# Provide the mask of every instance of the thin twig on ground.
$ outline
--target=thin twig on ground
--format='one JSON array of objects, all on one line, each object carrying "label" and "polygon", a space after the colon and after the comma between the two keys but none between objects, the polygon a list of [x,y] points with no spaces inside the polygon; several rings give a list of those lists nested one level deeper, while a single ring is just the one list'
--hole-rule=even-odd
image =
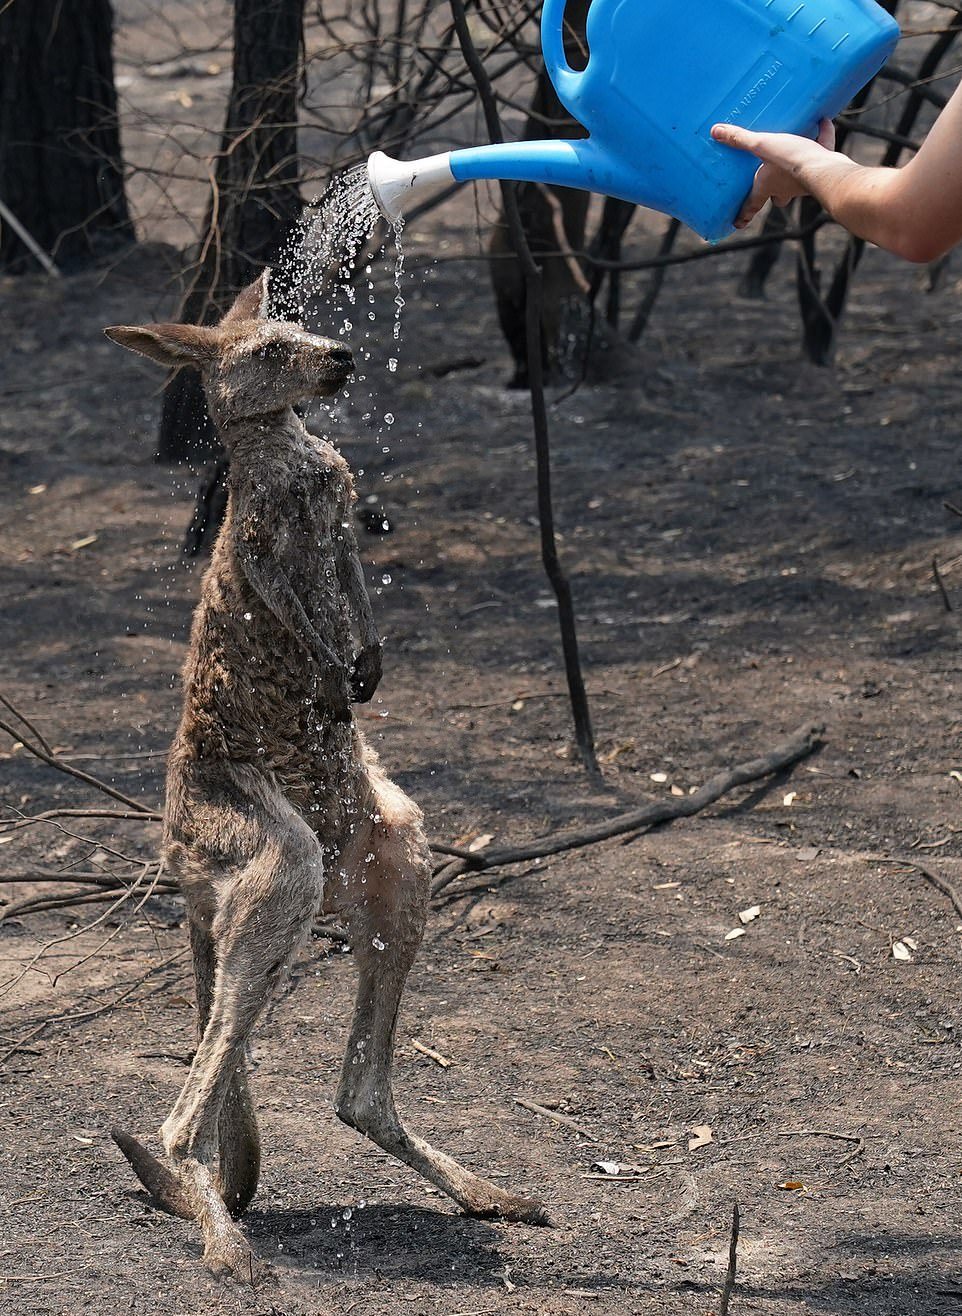
[{"label": "thin twig on ground", "polygon": [[788,1129],[775,1131],[777,1137],[820,1137],[852,1143],[859,1143],[863,1140],[860,1135],[849,1135],[835,1131],[815,1128],[802,1128],[798,1129]]},{"label": "thin twig on ground", "polygon": [[953,606],[943,579],[939,566],[937,557],[933,556],[932,561],[932,571],[934,579],[941,596],[944,608],[946,612],[953,612]]},{"label": "thin twig on ground", "polygon": [[15,716],[30,732],[36,739],[28,739],[26,733],[17,730],[4,720],[0,719],[0,730],[4,731],[16,742],[20,742],[28,752],[55,769],[94,787],[103,793],[118,801],[137,813],[158,816],[150,807],[118,791],[106,783],[87,773],[68,764],[51,751],[46,750],[43,746],[42,740],[32,728],[26,718],[5,698],[3,702],[8,708],[12,708]]},{"label": "thin twig on ground", "polygon": [[740,1216],[739,1207],[737,1201],[733,1204],[732,1225],[729,1252],[728,1266],[719,1306],[718,1316],[728,1316],[732,1296],[734,1291],[737,1275],[737,1251],[740,1227]]},{"label": "thin twig on ground", "polygon": [[53,755],[54,751],[49,743],[33,722],[29,719],[4,695],[0,692],[0,703],[32,733],[36,740],[47,753]]},{"label": "thin twig on ground", "polygon": [[864,1140],[861,1135],[850,1135],[830,1130],[812,1128],[808,1129],[780,1130],[775,1133],[777,1137],[814,1137],[825,1138],[855,1144],[854,1149],[842,1157],[838,1164],[839,1168],[843,1167],[853,1160],[862,1155],[864,1151]]},{"label": "thin twig on ground", "polygon": [[539,1103],[520,1097],[515,1097],[516,1104],[532,1113],[545,1118],[569,1128],[588,1140],[595,1142],[599,1140],[597,1135],[573,1118],[561,1112],[553,1110]]},{"label": "thin twig on ground", "polygon": [[446,1069],[452,1065],[453,1061],[442,1053],[415,1038],[411,1040],[411,1045],[414,1050],[433,1061],[441,1067]]},{"label": "thin twig on ground", "polygon": [[30,1031],[15,1041],[0,1054],[0,1065],[4,1064],[11,1056],[25,1049],[28,1044],[36,1039],[52,1025],[66,1023],[70,1025],[99,1017],[120,1005],[151,977],[184,958],[189,952],[189,948],[185,947],[160,963],[149,968],[137,978],[126,988],[110,1000],[90,1009],[72,1013],[66,1012],[43,1019]]},{"label": "thin twig on ground", "polygon": [[432,894],[436,895],[463,874],[544,857],[593,844],[625,834],[697,814],[734,788],[783,770],[811,754],[820,746],[824,727],[805,724],[768,754],[719,772],[700,788],[688,796],[674,797],[627,812],[586,828],[569,830],[525,844],[470,853],[455,859],[441,869],[433,885]]},{"label": "thin twig on ground", "polygon": [[[15,977],[0,984],[0,995],[8,993],[28,974],[53,947],[64,944],[92,931],[107,920],[112,913],[137,893],[150,871],[151,865],[146,864],[131,883],[121,883],[120,890],[124,893],[114,900],[112,891],[98,893],[102,899],[111,901],[109,908],[83,927],[73,929],[62,935],[48,940],[22,967]],[[160,878],[159,868],[149,885],[132,911],[131,916],[137,914],[156,889]],[[59,908],[90,902],[77,897],[65,898]],[[121,930],[118,926],[93,953],[95,954]],[[71,970],[62,970],[53,981],[55,986],[57,980]],[[9,909],[4,912],[4,917],[11,917]],[[38,906],[34,905],[30,912],[36,912]],[[50,908],[54,906],[44,905],[39,908]]]},{"label": "thin twig on ground", "polygon": [[906,856],[875,856],[872,861],[903,865],[918,872],[923,878],[948,898],[956,913],[962,918],[962,899],[955,887],[939,874],[929,867],[920,863],[916,859]]}]

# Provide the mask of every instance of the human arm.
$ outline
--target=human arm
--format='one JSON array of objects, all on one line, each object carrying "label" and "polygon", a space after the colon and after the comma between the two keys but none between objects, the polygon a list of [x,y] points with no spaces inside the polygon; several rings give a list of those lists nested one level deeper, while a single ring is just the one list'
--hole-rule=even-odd
[{"label": "human arm", "polygon": [[834,128],[826,120],[816,142],[795,135],[757,133],[728,124],[716,124],[711,133],[715,141],[755,154],[762,163],[735,227],[744,228],[771,197],[776,205],[786,205],[795,196],[813,194],[833,218],[851,232],[910,261],[928,264],[962,240],[962,85],[955,92],[914,158],[901,168],[865,167],[834,151]]}]

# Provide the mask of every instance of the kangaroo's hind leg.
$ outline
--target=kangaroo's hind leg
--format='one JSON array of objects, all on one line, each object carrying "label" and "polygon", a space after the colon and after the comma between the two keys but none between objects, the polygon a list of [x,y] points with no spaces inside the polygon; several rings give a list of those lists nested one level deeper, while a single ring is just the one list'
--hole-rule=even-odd
[{"label": "kangaroo's hind leg", "polygon": [[[260,1165],[260,1139],[242,1054],[227,1086],[218,1120],[218,1159],[217,1188],[231,1215],[240,1216],[256,1192]],[[217,954],[212,927],[216,902],[213,882],[194,871],[184,888],[195,979],[199,1043],[207,1028],[214,999]],[[192,1220],[196,1213],[180,1179],[124,1130],[114,1127],[111,1135],[153,1198],[169,1212]]]},{"label": "kangaroo's hind leg", "polygon": [[[233,1183],[240,1198],[251,1188],[256,1168],[250,1165],[251,1124],[238,1101],[245,1093],[237,1075],[254,1024],[291,961],[320,904],[323,885],[322,850],[314,833],[280,794],[238,768],[229,797],[222,781],[203,815],[205,834],[220,838],[215,857],[184,847],[185,885],[193,885],[197,918],[193,922],[200,1009],[209,1012],[189,1075],[161,1132],[174,1172],[145,1151],[134,1139],[118,1131],[113,1135],[144,1184],[160,1202],[178,1214],[199,1221],[204,1238],[206,1263],[214,1273],[254,1281],[256,1261],[222,1197],[222,1185],[231,1197]],[[220,1185],[217,1178],[218,1151],[225,1138],[229,1144]],[[224,869],[224,853],[250,857],[234,861],[232,872]],[[233,1169],[230,1148],[242,1148]],[[215,949],[211,978],[210,941]],[[216,891],[216,907],[209,898]]]},{"label": "kangaroo's hind leg", "polygon": [[[258,1182],[261,1155],[258,1128],[246,1073],[245,1059],[242,1054],[226,1091],[218,1122],[218,1189],[232,1216],[240,1216],[253,1198]],[[212,931],[213,911],[213,893],[209,886],[188,885],[185,892],[189,924],[189,932],[194,964],[199,1040],[203,1038],[209,1020],[213,1002],[216,968],[216,949]]]},{"label": "kangaroo's hind leg", "polygon": [[211,930],[217,953],[209,1018],[185,1084],[161,1131],[168,1156],[176,1163],[181,1181],[203,1231],[206,1263],[215,1274],[232,1274],[241,1280],[252,1278],[255,1264],[247,1242],[234,1223],[220,1193],[214,1170],[219,1146],[222,1113],[253,1026],[289,964],[318,907],[322,892],[322,853],[315,834],[280,797],[269,814],[261,820],[257,850],[244,868],[228,881],[219,895]]},{"label": "kangaroo's hind leg", "polygon": [[356,1004],[335,1105],[339,1117],[442,1189],[469,1214],[550,1225],[551,1220],[541,1202],[511,1194],[468,1171],[452,1158],[406,1130],[396,1110],[391,1085],[391,1072],[398,1010],[403,987],[423,934],[429,890],[430,852],[421,829],[419,810],[398,788],[375,772],[369,821],[357,832],[348,852],[343,854],[341,876],[330,876],[327,899],[348,921],[359,978]]}]

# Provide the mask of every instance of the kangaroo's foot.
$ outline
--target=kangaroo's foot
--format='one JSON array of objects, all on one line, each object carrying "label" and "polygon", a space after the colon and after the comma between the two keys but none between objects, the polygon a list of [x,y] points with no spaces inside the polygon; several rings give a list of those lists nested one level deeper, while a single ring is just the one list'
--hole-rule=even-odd
[{"label": "kangaroo's foot", "polygon": [[184,1158],[172,1169],[155,1157],[130,1135],[119,1129],[113,1129],[111,1136],[131,1165],[140,1181],[160,1207],[184,1219],[197,1220],[201,1227],[205,1243],[204,1260],[211,1273],[218,1279],[229,1278],[253,1286],[272,1276],[271,1266],[256,1257],[244,1236],[233,1220],[209,1168],[193,1158]]},{"label": "kangaroo's foot", "polygon": [[208,1166],[199,1160],[188,1157],[178,1163],[178,1173],[186,1193],[193,1206],[204,1237],[204,1262],[214,1277],[221,1279],[229,1278],[252,1287],[271,1277],[273,1273],[269,1265],[255,1256],[247,1240],[232,1218],[219,1192],[215,1178]]},{"label": "kangaroo's foot", "polygon": [[555,1223],[543,1203],[534,1198],[511,1193],[471,1172],[451,1157],[405,1129],[396,1112],[390,1097],[385,1100],[382,1094],[388,1080],[382,1071],[376,1079],[381,1091],[362,1088],[353,1090],[349,1084],[342,1084],[335,1107],[340,1119],[368,1137],[379,1146],[416,1170],[452,1198],[466,1214],[476,1217],[550,1227]]},{"label": "kangaroo's foot", "polygon": [[144,1148],[142,1144],[126,1132],[116,1127],[111,1130],[111,1137],[132,1167],[139,1180],[156,1204],[165,1210],[183,1219],[195,1219],[195,1212],[177,1175]]}]

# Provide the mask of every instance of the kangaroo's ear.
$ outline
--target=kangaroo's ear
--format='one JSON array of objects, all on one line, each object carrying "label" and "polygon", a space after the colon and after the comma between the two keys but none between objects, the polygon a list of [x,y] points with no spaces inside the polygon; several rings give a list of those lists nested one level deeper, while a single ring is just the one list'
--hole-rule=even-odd
[{"label": "kangaroo's ear", "polygon": [[259,319],[266,319],[268,315],[268,304],[270,268],[266,266],[259,276],[239,293],[234,303],[221,320],[220,324],[228,324]]},{"label": "kangaroo's ear", "polygon": [[145,326],[114,326],[105,328],[104,332],[108,338],[129,350],[139,353],[167,367],[194,366],[201,369],[215,355],[218,339],[217,331],[208,327],[185,324],[153,324]]}]

